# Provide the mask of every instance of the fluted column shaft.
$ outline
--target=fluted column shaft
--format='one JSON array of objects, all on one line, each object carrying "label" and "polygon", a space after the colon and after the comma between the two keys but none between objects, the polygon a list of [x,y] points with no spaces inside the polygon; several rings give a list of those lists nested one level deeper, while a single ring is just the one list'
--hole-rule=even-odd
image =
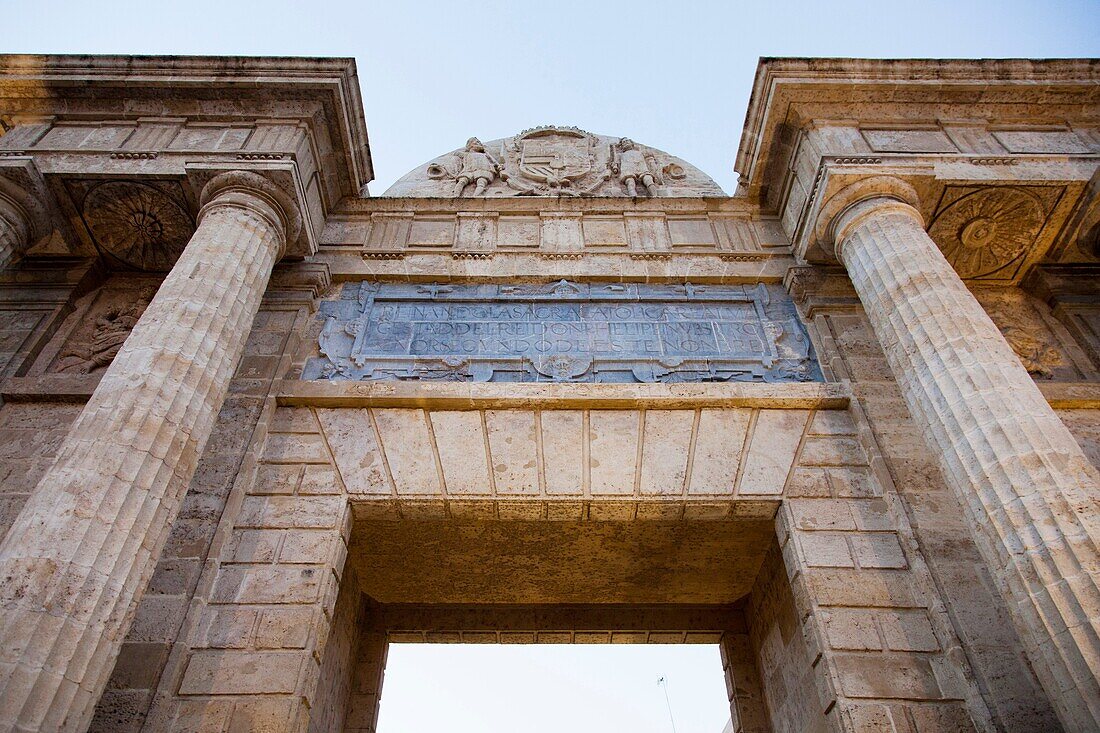
[{"label": "fluted column shaft", "polygon": [[28,245],[29,229],[24,214],[17,205],[0,195],[0,269],[4,269],[13,265]]},{"label": "fluted column shaft", "polygon": [[149,580],[228,389],[270,275],[287,236],[278,212],[264,196],[254,196],[238,187],[222,191],[203,207],[197,230],[60,446],[55,464],[46,472],[0,548],[0,731],[84,731],[109,676],[140,597]]},{"label": "fluted column shaft", "polygon": [[909,205],[883,198],[860,202],[840,216],[836,229],[837,255],[847,269],[911,411],[940,462],[946,480],[960,498],[972,530],[1020,632],[1041,681],[1068,730],[1100,730],[1100,607],[1097,503],[1100,499],[1100,478],[1073,437],[1040,392],[1003,336],[924,230],[919,213]]}]

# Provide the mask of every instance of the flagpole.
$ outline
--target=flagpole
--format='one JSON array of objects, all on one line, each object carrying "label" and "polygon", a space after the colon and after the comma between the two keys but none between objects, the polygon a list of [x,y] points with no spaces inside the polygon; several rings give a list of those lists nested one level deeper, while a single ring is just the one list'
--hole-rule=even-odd
[{"label": "flagpole", "polygon": [[666,701],[666,704],[668,711],[672,728],[672,733],[676,733],[676,728],[669,698],[666,678],[663,676],[658,679],[657,684],[663,688]]}]

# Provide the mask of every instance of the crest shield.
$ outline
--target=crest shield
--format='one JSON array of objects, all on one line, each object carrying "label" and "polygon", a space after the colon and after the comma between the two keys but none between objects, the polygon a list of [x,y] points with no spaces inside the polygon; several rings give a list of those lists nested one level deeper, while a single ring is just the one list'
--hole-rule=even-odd
[{"label": "crest shield", "polygon": [[551,184],[559,184],[573,181],[584,176],[592,170],[593,166],[591,140],[583,133],[557,128],[533,131],[518,140],[520,150],[518,165],[521,172],[530,179]]}]

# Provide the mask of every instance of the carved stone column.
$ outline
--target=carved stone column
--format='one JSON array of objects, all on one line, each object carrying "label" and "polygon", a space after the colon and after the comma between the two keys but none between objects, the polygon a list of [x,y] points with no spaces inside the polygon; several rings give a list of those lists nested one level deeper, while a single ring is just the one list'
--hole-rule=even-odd
[{"label": "carved stone column", "polygon": [[1039,677],[1067,730],[1100,730],[1100,592],[1098,588],[1100,521],[1100,478],[1066,427],[1052,410],[1004,338],[926,232],[911,187],[895,179],[870,179],[843,191],[824,205],[819,228],[823,242],[834,241],[837,257],[846,267],[913,415],[938,458],[946,480],[960,498],[973,533],[1007,602]]},{"label": "carved stone column", "polygon": [[215,177],[203,192],[198,228],[62,443],[56,461],[38,485],[0,549],[0,731],[85,731],[114,662],[225,396],[273,266],[301,224],[296,212],[265,179],[251,173],[231,172]]},{"label": "carved stone column", "polygon": [[25,213],[15,202],[0,193],[0,269],[10,267],[19,257],[28,245],[30,230]]}]

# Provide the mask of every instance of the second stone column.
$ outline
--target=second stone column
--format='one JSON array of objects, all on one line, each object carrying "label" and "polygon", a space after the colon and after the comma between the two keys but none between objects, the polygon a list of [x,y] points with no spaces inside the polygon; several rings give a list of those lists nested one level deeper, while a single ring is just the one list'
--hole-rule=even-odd
[{"label": "second stone column", "polygon": [[[1098,501],[1100,489],[1097,472],[1021,364],[1013,350],[924,229],[919,211],[895,197],[879,196],[861,200],[841,210],[831,223],[837,256],[845,266],[912,413],[938,457],[946,479],[967,510],[970,526],[1006,600],[1040,679],[1068,731],[1100,729],[1100,637],[1096,626],[1100,618]],[[896,180],[890,186],[901,191],[907,186]]]},{"label": "second stone column", "polygon": [[57,459],[36,488],[0,548],[0,731],[84,731],[108,678],[137,605],[148,582],[227,391],[273,267],[300,222],[293,207],[282,204],[277,191],[264,179],[252,173],[230,172],[219,175],[205,187],[197,231],[121,349],[59,449]]}]

